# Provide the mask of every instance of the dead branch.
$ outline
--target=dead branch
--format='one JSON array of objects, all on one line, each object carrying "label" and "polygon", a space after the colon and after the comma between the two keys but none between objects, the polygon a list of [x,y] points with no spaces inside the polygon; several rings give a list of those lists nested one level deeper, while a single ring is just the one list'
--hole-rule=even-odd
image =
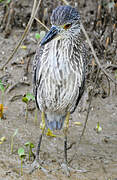
[{"label": "dead branch", "polygon": [[17,51],[20,46],[24,40],[24,39],[28,33],[34,20],[36,15],[41,2],[41,0],[38,2],[38,6],[37,4],[37,0],[34,0],[34,2],[31,16],[29,21],[21,38],[19,42],[15,48],[14,49],[11,55],[8,59],[6,63],[2,66],[1,70],[3,70],[5,67],[10,61],[13,57],[14,55]]},{"label": "dead branch", "polygon": [[117,83],[107,72],[100,63],[98,58],[92,45],[87,33],[86,32],[84,27],[82,23],[81,26],[81,27],[84,34],[87,40],[92,52],[96,62],[97,63],[99,67],[102,71],[111,81],[117,85]]},{"label": "dead branch", "polygon": [[38,19],[35,17],[35,20],[40,24],[47,30],[49,31],[49,28]]}]

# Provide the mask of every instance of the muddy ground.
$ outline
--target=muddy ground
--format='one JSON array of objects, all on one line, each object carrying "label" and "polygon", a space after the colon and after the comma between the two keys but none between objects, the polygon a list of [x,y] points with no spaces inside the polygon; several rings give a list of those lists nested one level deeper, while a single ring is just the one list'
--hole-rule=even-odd
[{"label": "muddy ground", "polygon": [[[108,83],[107,78],[101,72],[97,83],[92,102],[86,130],[79,147],[78,145],[80,136],[81,135],[87,112],[87,105],[83,99],[87,99],[87,103],[89,102],[87,97],[86,96],[87,89],[89,89],[93,84],[97,66],[94,63],[92,54],[89,48],[89,68],[89,73],[87,76],[87,81],[85,95],[74,114],[72,115],[68,136],[68,144],[73,146],[68,151],[69,168],[72,168],[70,177],[68,178],[59,166],[63,163],[63,140],[64,140],[62,131],[58,132],[56,137],[48,137],[45,135],[42,143],[40,157],[44,162],[43,166],[51,172],[46,174],[40,170],[37,170],[30,175],[28,173],[31,167],[33,160],[29,161],[28,158],[28,151],[24,144],[29,141],[33,143],[35,147],[33,150],[35,153],[39,135],[41,132],[40,127],[41,117],[39,112],[38,115],[38,121],[36,125],[34,121],[35,111],[35,107],[34,103],[30,103],[30,107],[28,107],[28,119],[26,124],[25,120],[26,104],[22,102],[22,96],[28,92],[32,92],[32,68],[33,58],[37,43],[35,37],[35,33],[43,29],[40,25],[36,26],[35,22],[32,28],[23,44],[27,48],[19,48],[12,60],[2,72],[0,69],[0,77],[6,89],[5,91],[4,104],[8,109],[4,111],[4,117],[0,122],[0,138],[4,136],[7,140],[0,145],[0,180],[17,180],[15,179],[24,180],[36,180],[40,179],[45,180],[61,180],[65,179],[82,180],[117,180],[117,94],[115,85],[112,82]],[[101,63],[111,75],[115,78],[117,66],[117,31],[114,25],[117,22],[116,15],[117,6],[110,4],[110,1],[93,1],[89,0],[87,1],[72,1],[72,5],[78,5],[84,25],[89,35],[95,50]],[[22,35],[25,25],[28,21],[31,11],[32,1],[21,1],[16,3],[15,14],[12,24],[12,30],[6,39],[5,36],[5,32],[4,27],[1,31],[0,36],[0,68],[4,64],[12,52]],[[46,13],[43,17],[40,12],[45,13],[43,12],[43,8],[47,8],[46,12],[50,14],[52,9],[57,5],[61,3],[56,1],[52,4],[51,1],[43,1],[39,15],[40,19],[47,25],[49,25],[48,17]],[[25,148],[26,157],[23,164],[23,177],[20,173],[20,160],[17,152],[20,147]],[[18,129],[18,133],[14,139],[14,143],[13,154],[11,154],[10,144],[11,142],[11,137],[17,128]],[[3,7],[5,3],[2,3],[0,7],[1,13],[0,19],[1,27],[5,11]],[[101,132],[97,133],[95,129],[98,122],[102,128]],[[101,15],[98,14],[99,6],[101,4]],[[81,123],[79,126],[74,124],[77,121]],[[109,36],[109,45],[106,41]],[[1,93],[0,95],[0,103],[1,101]],[[109,84],[110,86],[110,94],[109,91]]]}]

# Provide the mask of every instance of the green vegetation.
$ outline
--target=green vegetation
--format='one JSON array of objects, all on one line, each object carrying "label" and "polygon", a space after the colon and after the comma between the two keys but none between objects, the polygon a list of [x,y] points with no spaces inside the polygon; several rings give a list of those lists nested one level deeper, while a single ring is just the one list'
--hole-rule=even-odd
[{"label": "green vegetation", "polygon": [[0,118],[1,120],[3,116],[4,104],[3,106],[4,102],[4,93],[5,89],[3,84],[1,80],[0,81],[0,89],[1,93],[0,94],[3,94],[1,95],[2,99],[1,101],[2,101],[0,105]]},{"label": "green vegetation", "polygon": [[4,136],[0,138],[0,144],[4,144],[2,143],[6,141],[6,137]]},{"label": "green vegetation", "polygon": [[38,40],[40,39],[40,34],[39,33],[35,33],[35,39]]},{"label": "green vegetation", "polygon": [[18,154],[20,158],[21,162],[21,175],[23,175],[23,159],[24,159],[26,155],[25,154],[24,147],[23,149],[22,147],[18,149]]},{"label": "green vegetation", "polygon": [[41,33],[35,33],[35,38],[36,40],[40,40],[45,36],[46,32],[44,31],[39,32]]},{"label": "green vegetation", "polygon": [[22,100],[25,104],[26,102],[26,113],[25,118],[27,124],[28,114],[28,104],[30,100],[34,101],[35,99],[35,98],[31,93],[27,93],[27,94],[23,96]]},{"label": "green vegetation", "polygon": [[1,80],[0,81],[0,90],[2,94],[2,104],[4,104],[4,93],[5,89],[3,84]]},{"label": "green vegetation", "polygon": [[14,140],[14,138],[17,134],[18,133],[18,129],[17,128],[11,137],[11,153],[13,153]]},{"label": "green vegetation", "polygon": [[10,0],[0,0],[0,3],[5,2],[3,3],[8,4],[12,1]]},{"label": "green vegetation", "polygon": [[37,124],[37,116],[38,110],[36,106],[35,113],[35,117],[34,122],[36,126]]},{"label": "green vegetation", "polygon": [[0,3],[4,1],[6,0],[0,0]]},{"label": "green vegetation", "polygon": [[96,132],[99,133],[102,131],[102,126],[101,128],[99,121],[96,126]]},{"label": "green vegetation", "polygon": [[34,149],[34,144],[31,142],[27,142],[26,141],[25,146],[28,147],[29,151],[29,162],[31,157],[35,157],[34,153],[32,151],[33,147]]}]

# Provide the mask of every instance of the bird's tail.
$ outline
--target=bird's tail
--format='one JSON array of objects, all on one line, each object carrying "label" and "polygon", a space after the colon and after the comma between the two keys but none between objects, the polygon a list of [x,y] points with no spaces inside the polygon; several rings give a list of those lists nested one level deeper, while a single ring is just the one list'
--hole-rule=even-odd
[{"label": "bird's tail", "polygon": [[67,114],[60,115],[62,114],[58,114],[54,112],[50,113],[52,112],[48,112],[45,114],[46,128],[49,128],[51,130],[60,130],[62,127],[63,126],[66,115]]}]

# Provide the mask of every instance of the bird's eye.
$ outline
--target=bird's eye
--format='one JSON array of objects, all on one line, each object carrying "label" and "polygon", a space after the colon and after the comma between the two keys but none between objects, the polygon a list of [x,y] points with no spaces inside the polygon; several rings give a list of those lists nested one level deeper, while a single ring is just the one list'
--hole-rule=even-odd
[{"label": "bird's eye", "polygon": [[68,23],[70,24],[66,24],[62,27],[66,30],[70,28],[72,24]]}]

